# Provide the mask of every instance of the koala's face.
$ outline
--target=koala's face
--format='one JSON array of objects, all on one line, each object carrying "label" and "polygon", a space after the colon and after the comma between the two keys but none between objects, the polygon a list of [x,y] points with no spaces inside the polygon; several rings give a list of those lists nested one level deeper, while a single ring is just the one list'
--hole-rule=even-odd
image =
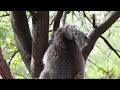
[{"label": "koala's face", "polygon": [[68,39],[74,39],[79,47],[80,49],[81,51],[83,47],[87,44],[89,40],[86,35],[82,32],[77,30],[77,27],[74,25],[67,25],[66,28],[66,35]]},{"label": "koala's face", "polygon": [[87,44],[89,40],[87,36],[82,32],[77,30],[74,30],[74,38],[76,42],[80,49],[81,51],[83,47]]}]

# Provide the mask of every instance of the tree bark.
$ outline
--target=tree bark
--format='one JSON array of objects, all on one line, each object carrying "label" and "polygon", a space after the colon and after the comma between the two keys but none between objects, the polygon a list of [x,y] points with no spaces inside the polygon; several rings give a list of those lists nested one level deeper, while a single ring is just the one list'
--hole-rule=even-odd
[{"label": "tree bark", "polygon": [[4,58],[3,57],[1,47],[0,48],[0,75],[1,75],[3,79],[13,79],[12,75],[8,66]]},{"label": "tree bark", "polygon": [[93,48],[98,38],[109,28],[116,22],[116,19],[117,21],[120,16],[120,11],[114,11],[112,12],[111,13],[111,14],[107,16],[104,20],[102,20],[101,24],[92,30],[88,33],[88,36],[90,40],[88,44],[83,48],[82,53],[85,59],[85,61]]},{"label": "tree bark", "polygon": [[49,41],[49,45],[51,45],[53,41],[54,34],[57,29],[58,28],[59,28],[61,17],[62,19],[63,13],[65,11],[58,11],[55,17],[54,23],[53,26],[53,30],[51,39]]},{"label": "tree bark", "polygon": [[16,43],[22,58],[26,66],[30,73],[30,66],[31,58],[32,44],[32,40],[28,24],[26,13],[25,11],[11,11],[11,15],[10,13],[12,25],[15,37]]},{"label": "tree bark", "polygon": [[42,59],[44,54],[47,49],[48,45],[48,36],[49,24],[49,20],[48,22],[49,18],[49,12],[47,11],[33,11],[35,12],[31,12],[32,16],[32,22],[33,28],[32,32],[33,34],[32,49],[32,57],[31,66],[31,70],[32,78],[38,78],[40,74],[43,69]]},{"label": "tree bark", "polygon": [[53,31],[54,33],[57,29],[58,28],[59,28],[61,17],[62,19],[63,11],[58,11],[56,16],[55,19],[53,27]]}]

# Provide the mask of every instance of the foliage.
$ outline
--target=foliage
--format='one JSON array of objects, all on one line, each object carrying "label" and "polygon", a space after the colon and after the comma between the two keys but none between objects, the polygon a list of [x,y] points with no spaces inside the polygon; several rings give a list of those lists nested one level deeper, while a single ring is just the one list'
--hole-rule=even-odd
[{"label": "foliage", "polygon": [[[88,59],[86,63],[85,74],[85,78],[89,79],[90,78],[105,78],[107,79],[112,78],[116,78],[120,73],[120,67],[119,69],[120,63],[120,59],[107,45],[103,40],[104,39],[99,38],[96,43],[88,58],[89,60]],[[11,24],[9,13],[9,11],[0,11],[0,24],[1,22],[0,29],[0,44],[2,47],[2,51],[5,59],[8,64],[10,62],[10,66],[11,71],[15,78],[23,79],[27,79],[31,78],[31,77],[23,62],[19,53],[16,54],[13,58],[11,62],[10,61],[12,56],[17,49],[16,44],[14,39],[14,35]],[[104,20],[104,16],[105,17],[111,12],[105,11],[85,11],[86,14],[90,21],[86,18],[84,16],[82,11],[78,12],[79,11],[71,11],[67,16],[65,23],[65,25],[70,24],[76,24],[78,27],[78,29],[86,33],[91,30],[92,30],[92,24],[89,22],[92,21],[92,14],[94,13],[96,16],[96,22],[99,26],[100,21]],[[120,44],[119,46],[120,38],[120,30],[119,32],[120,26],[120,19],[118,19],[109,29],[101,36],[104,36],[107,40],[117,51],[120,55]],[[48,30],[52,30],[53,24],[52,22],[52,25],[51,23],[56,13],[55,11],[50,11],[49,23],[51,25]],[[27,12],[29,26],[30,30],[32,30],[32,26],[31,17],[29,12]],[[60,26],[64,25],[62,23],[63,17],[61,20]],[[49,32],[49,39],[51,35],[51,32]],[[92,61],[93,63],[89,62]],[[97,68],[100,67],[101,69]],[[94,65],[95,64],[97,65]]]},{"label": "foliage", "polygon": [[[9,15],[7,16],[3,16],[7,14],[5,13],[10,14],[8,13],[10,12],[0,11],[0,24],[1,22],[0,29],[0,44],[2,48],[3,55],[7,63],[9,64],[10,60],[12,56],[16,50],[17,49],[14,37],[14,35],[11,24],[10,17]],[[24,63],[23,62],[19,53],[17,53],[12,60],[10,64],[10,68],[12,73],[15,79],[16,78],[21,78],[19,79],[24,78],[31,78],[29,74],[27,69],[26,68]]]}]

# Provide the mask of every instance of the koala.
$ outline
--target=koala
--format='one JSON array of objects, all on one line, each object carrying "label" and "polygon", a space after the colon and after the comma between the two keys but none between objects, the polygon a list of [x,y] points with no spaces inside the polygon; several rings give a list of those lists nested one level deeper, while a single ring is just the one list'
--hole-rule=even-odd
[{"label": "koala", "polygon": [[39,79],[83,79],[84,77],[84,63],[85,65],[84,59],[81,52],[82,48],[86,45],[89,40],[86,35],[82,32],[77,30],[76,26],[74,25],[69,25],[64,28],[65,27],[58,28],[54,35],[54,38],[52,43],[48,48],[45,54],[44,55],[43,60],[44,66],[43,70],[40,75]]}]

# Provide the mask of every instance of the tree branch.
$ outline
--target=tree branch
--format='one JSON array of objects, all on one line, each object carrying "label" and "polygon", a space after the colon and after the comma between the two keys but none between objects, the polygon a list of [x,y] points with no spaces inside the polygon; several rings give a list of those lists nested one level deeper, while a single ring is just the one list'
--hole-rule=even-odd
[{"label": "tree branch", "polygon": [[8,66],[4,58],[3,57],[1,47],[0,48],[0,75],[1,75],[3,79],[13,79],[12,75]]},{"label": "tree branch", "polygon": [[[55,15],[53,15],[53,17],[49,25],[49,29],[53,23],[55,19]],[[54,14],[55,14],[55,13],[54,12]]]},{"label": "tree branch", "polygon": [[111,50],[113,50],[116,55],[120,58],[120,56],[117,52],[107,40],[102,36],[100,36],[108,46]]},{"label": "tree branch", "polygon": [[108,72],[107,72],[94,63],[89,59],[86,59],[89,61],[93,64],[99,69],[104,72],[108,74]]},{"label": "tree branch", "polygon": [[55,30],[59,27],[61,18],[62,18],[63,12],[64,11],[58,11],[56,16],[55,17],[53,28],[53,29],[55,33]]},{"label": "tree branch", "polygon": [[109,28],[113,25],[112,24],[116,22],[116,21],[120,16],[120,11],[112,11],[101,23],[101,24],[97,26],[97,27],[92,30],[87,34],[89,39],[90,39],[89,43],[83,48],[82,53],[85,59],[86,61],[86,59],[90,53],[94,46],[97,40],[101,35],[102,34]]},{"label": "tree branch", "polygon": [[49,41],[49,45],[52,43],[54,34],[57,29],[58,28],[59,28],[61,17],[62,19],[63,11],[58,11],[55,17],[53,26],[53,30],[51,38]]},{"label": "tree branch", "polygon": [[17,53],[20,51],[18,50],[16,51],[15,51],[11,57],[11,58],[8,63],[9,67],[10,65],[10,64],[13,58],[16,54]]},{"label": "tree branch", "polygon": [[64,27],[65,25],[65,23],[67,14],[71,13],[69,12],[71,11],[65,11],[63,15],[63,18],[62,23]]},{"label": "tree branch", "polygon": [[11,15],[9,14],[4,14],[6,15],[1,15],[0,17],[3,17]]},{"label": "tree branch", "polygon": [[96,18],[95,14],[92,15],[93,21],[93,28],[97,28],[96,19]]},{"label": "tree branch", "polygon": [[120,50],[114,49],[119,52],[120,52]]},{"label": "tree branch", "polygon": [[91,24],[93,24],[91,20],[87,17],[86,13],[83,11],[84,18],[85,16]]},{"label": "tree branch", "polygon": [[43,69],[43,64],[42,59],[44,54],[48,47],[48,36],[49,24],[49,20],[48,22],[49,18],[49,11],[38,11],[34,13],[33,11],[32,14],[33,12],[32,17],[32,22],[33,28],[32,32],[33,36],[32,47],[32,53],[31,68],[31,72],[32,78],[38,78],[40,74]]},{"label": "tree branch", "polygon": [[25,76],[21,75],[16,72],[17,73],[13,73],[24,78],[25,79],[27,79]]},{"label": "tree branch", "polygon": [[15,37],[15,38],[17,45],[18,48],[22,58],[29,72],[30,72],[30,64],[31,60],[32,46],[32,39],[29,28],[27,19],[26,12],[24,11],[11,11],[11,13],[10,13],[12,25]]}]

